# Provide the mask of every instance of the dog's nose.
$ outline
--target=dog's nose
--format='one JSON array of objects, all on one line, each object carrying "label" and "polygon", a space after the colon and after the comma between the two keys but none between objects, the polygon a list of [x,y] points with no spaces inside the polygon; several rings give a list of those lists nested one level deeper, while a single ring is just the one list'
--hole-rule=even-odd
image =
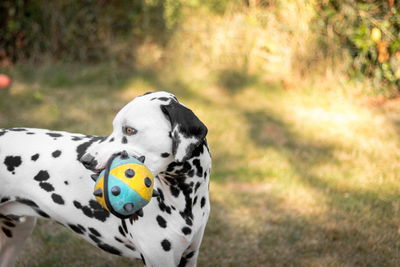
[{"label": "dog's nose", "polygon": [[92,169],[96,163],[95,159],[94,161],[94,156],[90,155],[92,154],[87,153],[85,154],[80,158],[80,162],[88,169]]}]

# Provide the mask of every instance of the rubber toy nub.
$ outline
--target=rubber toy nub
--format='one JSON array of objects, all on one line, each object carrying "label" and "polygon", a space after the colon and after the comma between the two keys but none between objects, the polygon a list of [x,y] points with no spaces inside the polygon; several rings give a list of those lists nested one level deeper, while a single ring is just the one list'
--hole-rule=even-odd
[{"label": "rubber toy nub", "polygon": [[140,160],[145,161],[141,158],[137,159],[133,157],[130,157],[125,151],[121,153],[113,155],[108,162],[106,167],[99,175],[96,180],[94,191],[94,195],[103,208],[120,218],[128,218],[135,214],[142,215],[142,208],[149,203],[152,197],[157,195],[157,191],[153,193],[154,179],[153,175],[145,165]]}]

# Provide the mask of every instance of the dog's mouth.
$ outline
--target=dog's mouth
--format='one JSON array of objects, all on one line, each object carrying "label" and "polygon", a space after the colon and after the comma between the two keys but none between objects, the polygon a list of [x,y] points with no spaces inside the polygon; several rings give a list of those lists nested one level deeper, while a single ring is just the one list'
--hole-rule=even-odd
[{"label": "dog's mouth", "polygon": [[90,170],[95,173],[91,175],[93,180],[96,180],[100,173],[110,166],[112,162],[115,157],[119,156],[124,159],[126,159],[130,157],[132,157],[144,164],[145,160],[145,156],[132,155],[128,154],[128,152],[124,150],[123,151],[112,154],[105,164],[99,165],[97,161],[94,156],[93,156],[89,153],[87,153],[82,156],[80,160],[83,165],[89,170]]}]

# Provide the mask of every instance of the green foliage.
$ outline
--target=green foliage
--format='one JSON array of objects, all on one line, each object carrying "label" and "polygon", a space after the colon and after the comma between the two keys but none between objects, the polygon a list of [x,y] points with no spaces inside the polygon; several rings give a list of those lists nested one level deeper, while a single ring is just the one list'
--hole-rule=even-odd
[{"label": "green foliage", "polygon": [[127,0],[115,1],[104,1],[84,0],[80,1],[64,0],[49,1],[39,0],[5,0],[0,2],[0,60],[9,60],[13,62],[23,59],[39,59],[44,55],[65,61],[100,61],[111,57],[126,61],[131,59],[135,47],[141,42],[150,38],[153,42],[165,43],[173,30],[180,21],[180,12],[181,6],[179,1],[168,1],[156,0],[146,1],[142,0],[134,1]]},{"label": "green foliage", "polygon": [[337,42],[348,50],[353,60],[349,72],[354,77],[367,77],[371,79],[378,93],[382,93],[388,95],[398,94],[400,90],[400,13],[393,0],[383,1],[379,0],[373,1],[349,0],[344,1],[330,0],[320,1],[319,9],[320,13],[319,20],[323,22],[324,28],[322,38],[326,38],[330,34],[335,36],[326,40],[330,42],[333,41]]}]

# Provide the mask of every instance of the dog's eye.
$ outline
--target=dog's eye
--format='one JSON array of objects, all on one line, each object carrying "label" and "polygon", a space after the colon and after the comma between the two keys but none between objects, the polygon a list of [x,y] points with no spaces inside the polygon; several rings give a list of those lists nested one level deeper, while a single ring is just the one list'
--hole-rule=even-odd
[{"label": "dog's eye", "polygon": [[124,127],[123,131],[124,131],[125,134],[129,135],[133,135],[137,133],[137,130],[131,127]]}]

